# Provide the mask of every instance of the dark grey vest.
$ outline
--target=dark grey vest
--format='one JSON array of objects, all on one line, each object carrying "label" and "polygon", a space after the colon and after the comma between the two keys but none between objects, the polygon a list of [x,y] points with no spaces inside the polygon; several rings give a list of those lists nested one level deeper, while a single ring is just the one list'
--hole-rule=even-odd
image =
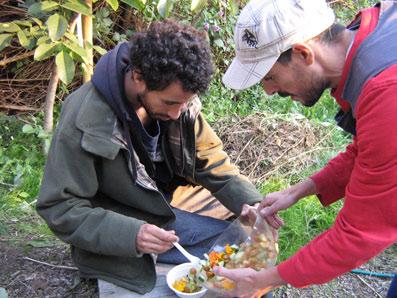
[{"label": "dark grey vest", "polygon": [[[351,106],[351,110],[345,113],[340,111],[335,118],[340,126],[345,130],[355,135],[356,134],[355,123],[355,110],[358,99],[366,82],[392,65],[397,63],[397,1],[383,1],[375,5],[380,8],[379,20],[377,25],[374,29],[361,44],[357,50],[347,77],[342,95],[343,99],[349,102]],[[359,18],[356,22],[360,22]]]}]

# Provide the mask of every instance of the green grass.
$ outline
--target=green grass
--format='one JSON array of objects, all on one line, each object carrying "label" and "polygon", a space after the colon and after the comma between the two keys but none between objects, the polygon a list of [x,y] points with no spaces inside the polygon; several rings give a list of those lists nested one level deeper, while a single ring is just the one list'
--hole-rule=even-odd
[{"label": "green grass", "polygon": [[[330,227],[333,223],[337,214],[341,207],[341,201],[325,208],[322,206],[317,197],[311,196],[301,200],[296,204],[286,210],[280,212],[280,216],[284,221],[284,226],[279,231],[279,247],[280,253],[278,261],[282,261],[291,256],[299,249],[309,242],[313,238]],[[287,188],[291,184],[298,181],[290,181],[291,177],[281,178],[277,176],[274,176],[261,186],[260,190],[264,194]]]}]

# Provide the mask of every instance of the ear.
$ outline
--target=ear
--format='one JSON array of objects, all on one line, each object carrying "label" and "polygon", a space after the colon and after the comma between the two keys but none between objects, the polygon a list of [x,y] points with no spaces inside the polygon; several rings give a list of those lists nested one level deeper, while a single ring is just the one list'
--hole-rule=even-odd
[{"label": "ear", "polygon": [[135,92],[136,92],[139,94],[144,93],[146,90],[146,84],[139,70],[133,70],[131,73],[131,79],[133,83]]},{"label": "ear", "polygon": [[296,56],[298,59],[303,60],[303,61],[306,65],[310,65],[314,62],[315,56],[314,52],[310,45],[309,45],[306,43],[297,43],[292,46],[292,54]]}]

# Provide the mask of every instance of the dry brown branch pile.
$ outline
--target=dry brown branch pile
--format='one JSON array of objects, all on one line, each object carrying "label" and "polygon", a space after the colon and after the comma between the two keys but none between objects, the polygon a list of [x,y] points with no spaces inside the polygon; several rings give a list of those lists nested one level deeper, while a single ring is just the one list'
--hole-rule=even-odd
[{"label": "dry brown branch pile", "polygon": [[329,149],[329,140],[333,131],[316,128],[305,118],[297,115],[292,118],[286,119],[280,116],[270,116],[266,114],[257,113],[244,118],[233,117],[230,121],[218,121],[213,126],[224,143],[224,149],[230,156],[232,160],[239,166],[242,173],[250,178],[255,184],[259,185],[263,183],[267,178],[276,173],[279,175],[298,173],[316,163],[315,154],[325,149]]},{"label": "dry brown branch pile", "polygon": [[[39,62],[26,59],[24,63],[26,63],[24,66],[20,67],[14,72],[10,72],[8,68],[0,69],[0,110],[7,111],[27,112],[32,111],[41,111],[44,104],[51,70],[53,68],[54,60],[47,60]],[[80,80],[76,78],[76,80],[67,87],[71,91],[81,85]],[[60,89],[57,95],[58,99],[62,99],[65,94]]]},{"label": "dry brown branch pile", "polygon": [[12,78],[8,72],[3,72],[3,74],[0,78],[0,109],[6,109],[12,107],[17,110],[24,108],[28,110],[39,110],[45,97],[49,76],[49,69],[51,68],[51,64],[48,60],[43,62],[31,62],[22,67],[19,68],[17,72],[12,74]]}]

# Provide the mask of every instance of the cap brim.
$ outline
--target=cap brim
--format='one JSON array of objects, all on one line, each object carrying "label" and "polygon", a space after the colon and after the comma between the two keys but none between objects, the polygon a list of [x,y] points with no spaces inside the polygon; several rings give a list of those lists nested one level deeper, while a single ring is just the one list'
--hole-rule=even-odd
[{"label": "cap brim", "polygon": [[238,58],[234,58],[231,64],[224,75],[222,80],[224,84],[228,87],[233,89],[240,90],[248,88],[260,82],[263,78],[269,71],[278,59],[277,55],[267,58],[263,59],[259,62],[251,63],[242,63]]}]

